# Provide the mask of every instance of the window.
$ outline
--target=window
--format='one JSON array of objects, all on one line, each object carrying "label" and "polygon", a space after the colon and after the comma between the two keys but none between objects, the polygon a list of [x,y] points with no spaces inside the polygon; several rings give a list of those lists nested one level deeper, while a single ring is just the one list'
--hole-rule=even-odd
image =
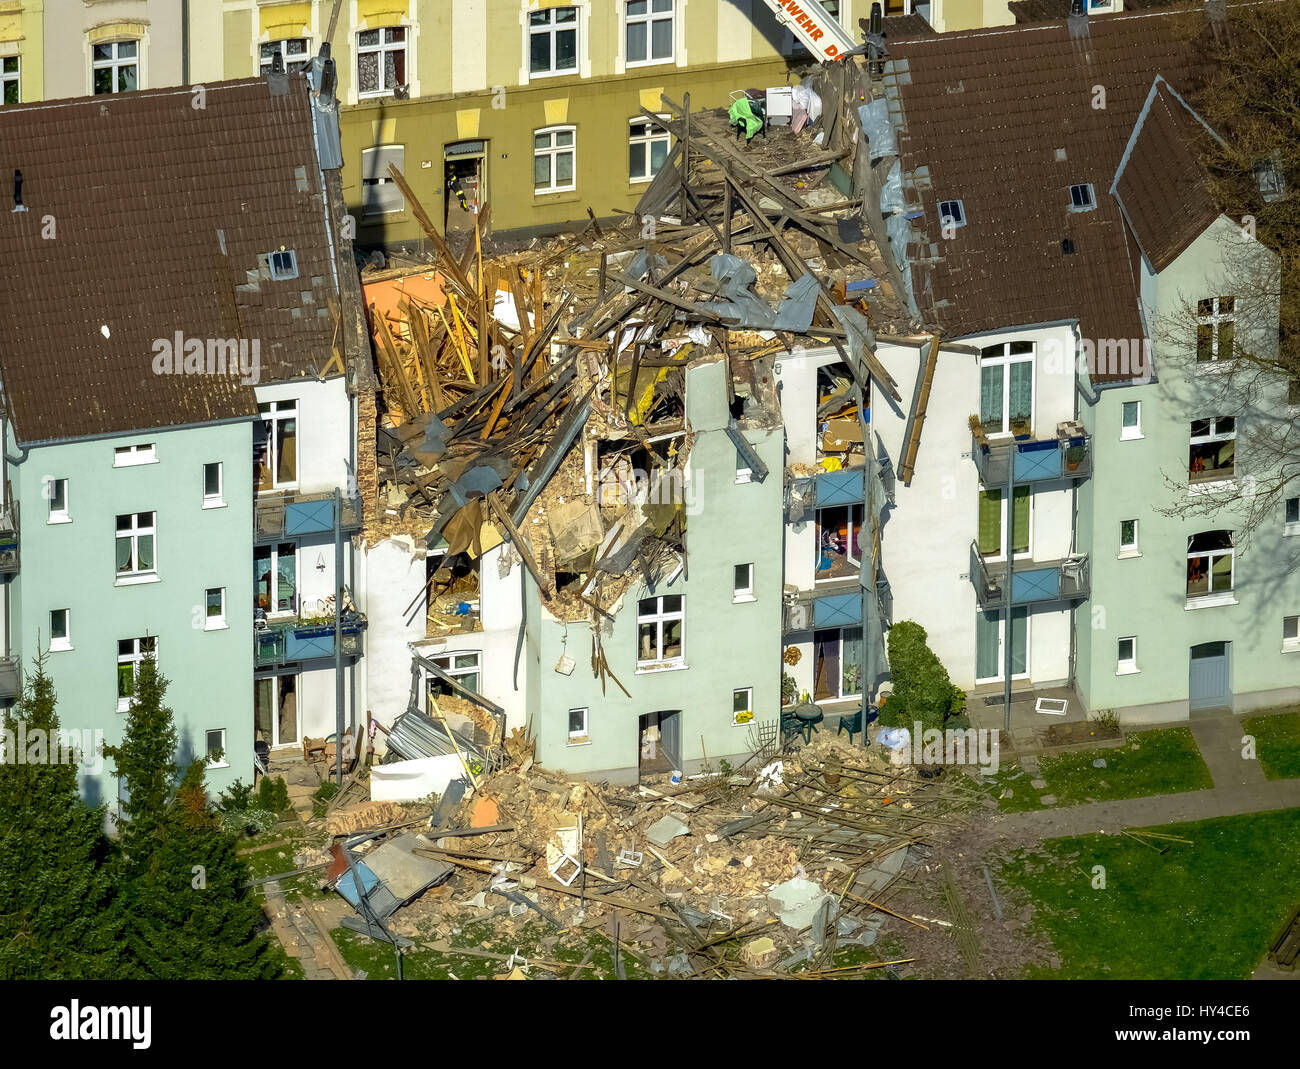
[{"label": "window", "polygon": [[1192,421],[1190,429],[1189,462],[1189,483],[1196,484],[1227,481],[1234,477],[1235,463],[1235,419],[1230,416]]},{"label": "window", "polygon": [[1121,440],[1133,440],[1142,438],[1141,427],[1141,402],[1136,401],[1122,402],[1121,409]]},{"label": "window", "polygon": [[296,253],[292,250],[272,251],[269,255],[269,267],[272,280],[290,280],[298,277],[298,271],[296,259]]},{"label": "window", "polygon": [[815,631],[813,645],[814,701],[847,699],[860,696],[862,688],[863,631],[861,627],[847,627]]},{"label": "window", "polygon": [[121,467],[152,463],[156,462],[155,448],[153,444],[136,444],[131,446],[116,447],[114,451],[114,467]]},{"label": "window", "polygon": [[404,26],[359,31],[357,45],[358,83],[359,97],[369,97],[391,95],[395,89],[406,84],[406,39]]},{"label": "window", "polygon": [[218,630],[227,628],[225,613],[225,588],[206,588],[206,609],[204,623],[204,630]]},{"label": "window", "polygon": [[1284,616],[1283,625],[1283,650],[1300,650],[1300,615]]},{"label": "window", "polygon": [[967,225],[964,210],[964,203],[960,200],[949,200],[939,202],[939,212],[940,224],[943,229],[951,229]]},{"label": "window", "polygon": [[285,71],[292,73],[306,70],[310,67],[311,59],[306,38],[292,38],[261,43],[260,48],[260,73],[264,77],[271,71],[273,59],[277,54],[281,56]]},{"label": "window", "polygon": [[296,558],[297,546],[293,543],[281,543],[270,546],[256,547],[254,556],[255,608],[266,614],[294,613],[298,611],[296,570]]},{"label": "window", "polygon": [[1196,359],[1198,363],[1207,363],[1232,358],[1234,350],[1235,330],[1235,298],[1229,296],[1202,299],[1198,302]]},{"label": "window", "polygon": [[20,57],[14,56],[0,58],[0,102],[7,105],[19,103],[21,99],[20,84]]},{"label": "window", "polygon": [[[980,552],[986,557],[1000,559],[1004,556],[1003,525],[1005,514],[1004,491],[1000,489],[980,491],[978,526],[978,540]],[[1030,553],[1031,511],[1030,486],[1015,486],[1014,491],[1014,504],[1013,551],[1017,556]]]},{"label": "window", "polygon": [[855,577],[859,574],[862,555],[861,546],[863,509],[861,505],[832,506],[817,510],[815,580],[831,580]]},{"label": "window", "polygon": [[260,403],[261,423],[255,426],[254,452],[255,466],[255,484],[259,492],[297,487],[296,450],[296,399]]},{"label": "window", "polygon": [[404,146],[383,146],[363,150],[361,156],[363,216],[405,211],[405,203],[403,194],[389,173],[389,165],[396,165],[399,171],[405,171]]},{"label": "window", "polygon": [[47,523],[53,524],[71,522],[69,511],[69,480],[65,478],[50,479],[46,484],[48,497],[48,514]]},{"label": "window", "polygon": [[1230,595],[1233,589],[1233,563],[1234,559],[1233,536],[1231,531],[1220,530],[1201,533],[1190,537],[1188,541],[1187,566],[1187,597],[1191,599],[1216,594]]},{"label": "window", "polygon": [[203,464],[203,508],[219,507],[223,505],[223,464],[219,462],[212,462]]},{"label": "window", "polygon": [[578,11],[576,7],[556,7],[548,10],[529,12],[529,75],[540,75],[576,73],[578,69]]},{"label": "window", "polygon": [[575,190],[575,127],[556,127],[537,131],[534,136],[534,191],[539,194]]},{"label": "window", "polygon": [[1287,185],[1280,151],[1276,151],[1268,158],[1255,163],[1253,170],[1258,189],[1262,198],[1265,203],[1273,203],[1285,197]]},{"label": "window", "polygon": [[586,707],[570,709],[568,713],[568,739],[570,745],[584,744],[590,741],[588,734],[588,717],[589,711]]},{"label": "window", "polygon": [[753,722],[752,693],[752,687],[733,689],[733,725],[743,725]]},{"label": "window", "polygon": [[[481,656],[476,650],[469,652],[456,652],[430,657],[430,661],[455,680],[459,685],[475,692],[480,692]],[[448,682],[429,672],[427,680],[427,695],[434,699],[446,696],[457,696],[457,692]]]},{"label": "window", "polygon": [[137,41],[122,41],[92,45],[92,64],[93,94],[98,95],[130,91],[138,88]]},{"label": "window", "polygon": [[50,623],[49,637],[50,641],[49,647],[51,651],[64,651],[73,649],[70,634],[70,609],[64,608],[51,610],[49,615]]},{"label": "window", "polygon": [[626,66],[671,61],[674,56],[674,0],[627,0],[625,22]]},{"label": "window", "polygon": [[680,595],[665,595],[639,600],[638,605],[638,638],[637,661],[638,669],[672,664],[681,665],[683,655],[684,597]]},{"label": "window", "polygon": [[156,657],[157,643],[156,637],[144,637],[118,641],[117,678],[118,712],[125,712],[129,707],[131,697],[134,695],[139,666],[145,657]]},{"label": "window", "polygon": [[1138,519],[1128,519],[1120,521],[1120,556],[1138,555]]},{"label": "window", "polygon": [[205,733],[207,767],[212,768],[229,767],[229,762],[225,761],[226,741],[226,734],[225,729],[209,729]]},{"label": "window", "polygon": [[753,563],[734,566],[733,593],[733,602],[754,601],[753,586]]},{"label": "window", "polygon": [[1034,396],[1034,366],[1035,348],[1033,343],[1020,341],[991,346],[981,350],[981,419],[988,434],[1007,433],[1028,434],[1031,426]]},{"label": "window", "polygon": [[1284,503],[1284,535],[1293,535],[1300,534],[1300,497],[1287,498]]},{"label": "window", "polygon": [[1123,637],[1118,640],[1117,648],[1117,674],[1133,674],[1139,671],[1136,659],[1136,653],[1137,637]]},{"label": "window", "polygon": [[116,573],[118,581],[156,577],[155,512],[141,512],[116,516]]},{"label": "window", "polygon": [[649,181],[659,172],[667,158],[671,141],[669,133],[646,119],[632,119],[630,123],[629,146],[629,177],[632,182]]},{"label": "window", "polygon": [[1074,184],[1070,188],[1071,205],[1070,210],[1075,212],[1090,211],[1095,209],[1096,203],[1093,184]]}]

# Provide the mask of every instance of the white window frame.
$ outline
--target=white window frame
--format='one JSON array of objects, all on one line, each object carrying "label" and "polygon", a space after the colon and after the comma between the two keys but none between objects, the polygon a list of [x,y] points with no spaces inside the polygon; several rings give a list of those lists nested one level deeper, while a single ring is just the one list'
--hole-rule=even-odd
[{"label": "white window frame", "polygon": [[[306,37],[296,37],[271,40],[259,43],[258,50],[259,70],[260,76],[264,77],[270,72],[275,53],[280,54],[286,73],[293,73],[295,64],[298,70],[307,71],[310,67],[312,58],[311,39]],[[292,42],[303,42],[304,52],[291,57],[286,46]],[[264,53],[267,48],[272,50],[270,55]]]},{"label": "white window frame", "polygon": [[[90,95],[112,95],[122,92],[137,91],[143,88],[141,76],[141,40],[137,38],[125,38],[120,40],[95,42],[90,45],[91,65],[91,76]],[[111,71],[112,89],[106,94],[95,92],[95,72],[106,69]],[[120,88],[120,72],[127,67],[135,69],[136,82],[134,91]],[[95,48],[108,45],[113,52],[108,59],[95,59]],[[135,52],[130,56],[120,56],[121,45],[131,45]]]},{"label": "white window frame", "polygon": [[[69,608],[50,609],[49,651],[54,652],[73,650],[71,635],[71,614]],[[54,622],[57,613],[63,614],[63,623],[64,637],[56,638],[54,634],[55,627]]]},{"label": "white window frame", "polygon": [[[968,225],[963,201],[957,197],[938,202],[938,210],[941,229],[955,229]],[[955,215],[952,207],[944,208],[955,205]]]},{"label": "white window frame", "polygon": [[[1208,432],[1200,435],[1189,434],[1189,451],[1191,446],[1209,444],[1218,442],[1235,441],[1237,437],[1236,418],[1220,416],[1198,421],[1208,423]],[[1193,481],[1192,476],[1190,454],[1188,464],[1188,475],[1189,487],[1196,491],[1219,488],[1235,483],[1236,472],[1235,455],[1234,451],[1233,474],[1213,480]],[[1232,430],[1221,431],[1218,424],[1223,420],[1232,420]]]},{"label": "white window frame", "polygon": [[[658,595],[638,600],[635,637],[637,672],[668,667],[685,667],[685,595]],[[672,622],[680,622],[681,648],[679,655],[669,658],[664,658],[664,626]],[[642,659],[640,651],[640,630],[644,624],[654,624],[656,629],[654,645],[655,657]],[[665,597],[679,598],[679,609],[666,611],[663,606]],[[654,608],[648,611],[641,608],[646,603],[654,603]]]},{"label": "white window frame", "polygon": [[[748,726],[754,723],[753,711],[753,687],[733,688],[733,703],[732,726]],[[745,694],[744,702],[746,711],[750,713],[749,719],[737,721],[737,717],[742,710],[736,710],[737,695]]]},{"label": "white window frame", "polygon": [[[202,509],[226,508],[224,500],[224,463],[219,461],[204,463],[202,469]],[[217,489],[215,494],[210,494],[207,489],[208,471],[212,467],[216,468]]]},{"label": "white window frame", "polygon": [[[51,488],[48,492],[47,513],[47,524],[60,524],[73,522],[70,515],[70,480],[67,476],[60,478],[51,478],[47,484]],[[55,496],[54,487],[62,485],[63,508],[55,509]]]},{"label": "white window frame", "polygon": [[[1007,495],[1005,486],[986,487],[983,492],[998,492],[1000,501],[999,548],[995,554],[982,555],[985,561],[991,563],[1005,562],[1005,553],[1007,526],[1009,520]],[[1025,495],[1028,502],[1027,525],[1028,544],[1026,550],[1013,552],[1016,561],[1032,559],[1034,548],[1034,533],[1035,495],[1031,488]],[[1014,543],[1014,529],[1011,539]]]},{"label": "white window frame", "polygon": [[[1031,366],[1031,382],[1029,423],[1032,431],[1037,399],[1037,369],[1036,365],[1037,343],[1027,342],[1031,347],[1028,353],[1010,353],[1010,345],[1023,343],[1023,338],[985,347],[981,351],[979,362],[981,392],[983,371],[986,367],[1002,369],[1002,406],[1001,423],[1005,430],[997,431],[986,428],[988,438],[1014,438],[1010,413],[1010,385],[1011,369],[1014,364],[1027,363]],[[982,418],[982,402],[980,402],[980,413]],[[993,354],[1000,347],[1001,353]]]},{"label": "white window frame", "polygon": [[[15,104],[22,103],[21,80],[21,55],[0,57],[0,106],[5,106],[5,91],[11,83],[16,89],[16,99],[10,103]],[[12,71],[3,69],[11,60],[15,66]]]},{"label": "white window frame", "polygon": [[[146,636],[138,638],[119,640],[119,650],[117,660],[120,675],[120,666],[126,664],[133,664],[132,675],[132,695],[124,697],[119,696],[117,702],[117,712],[122,713],[128,711],[138,676],[139,666],[147,655],[151,654],[157,659],[158,640],[156,636]],[[130,642],[132,646],[132,651],[128,655],[121,652],[121,642]],[[149,648],[144,648],[146,643],[151,644]]]},{"label": "white window frame", "polygon": [[[1138,674],[1140,670],[1137,659],[1138,640],[1136,636],[1125,636],[1119,638],[1117,642],[1117,662],[1116,675]],[[1123,657],[1123,643],[1131,643],[1129,657]]]},{"label": "white window frame", "polygon": [[[677,7],[676,0],[668,0],[669,9],[656,11],[654,6],[663,0],[626,0],[621,4],[622,20],[622,43],[625,69],[675,63],[676,59]],[[663,57],[653,57],[654,22],[667,21],[670,26],[670,54]],[[646,38],[646,59],[632,60],[630,54],[630,27],[639,24],[645,26]],[[646,13],[633,15],[629,13],[630,2],[642,2],[646,4]]]},{"label": "white window frame", "polygon": [[[1207,589],[1204,593],[1193,594],[1187,591],[1187,607],[1197,607],[1203,604],[1210,605],[1236,603],[1235,590],[1235,544],[1224,548],[1194,551],[1189,548],[1186,553],[1187,562],[1193,559],[1202,559],[1206,562],[1205,566]],[[1212,586],[1213,580],[1213,565],[1216,558],[1228,557],[1231,562],[1231,569],[1229,573],[1229,587],[1225,590],[1214,590]],[[1214,532],[1206,531],[1197,534],[1209,534]],[[1228,532],[1231,538],[1233,532]]]},{"label": "white window frame", "polygon": [[[205,588],[203,627],[204,631],[212,631],[228,629],[226,614],[226,588]],[[220,612],[215,616],[210,613],[212,593],[218,594]]]},{"label": "white window frame", "polygon": [[[230,763],[227,759],[229,752],[226,745],[226,728],[205,729],[205,755],[206,767],[210,769],[230,767]],[[223,756],[220,760],[215,760],[210,757],[213,750],[210,738],[214,734],[220,734],[220,750]]]},{"label": "white window frame", "polygon": [[[754,563],[746,563],[733,566],[733,603],[752,602],[756,600],[754,592]],[[740,583],[735,571],[741,568],[747,569],[747,574],[744,584]]]},{"label": "white window frame", "polygon": [[[526,49],[524,61],[528,74],[528,79],[578,75],[582,60],[582,37],[581,33],[582,9],[574,4],[527,11],[525,22]],[[532,71],[532,46],[534,36],[544,36],[549,38],[551,65],[547,70]],[[558,34],[571,31],[574,35],[574,59],[572,68],[557,68],[555,64],[558,55],[557,42]],[[555,13],[564,10],[571,10],[575,15],[572,23],[560,24],[556,22]],[[537,15],[544,15],[548,17],[546,25],[533,25],[532,18]]]},{"label": "white window frame", "polygon": [[293,280],[299,277],[299,271],[295,251],[290,249],[280,249],[267,253],[267,262],[271,279],[277,281]]},{"label": "white window frame", "polygon": [[[568,710],[566,727],[568,728],[567,745],[571,746],[580,745],[589,745],[591,741],[589,734],[589,707],[573,707]],[[574,713],[582,713],[582,726],[580,731],[575,732],[572,727],[572,717]]]},{"label": "white window frame", "polygon": [[[115,515],[115,541],[114,545],[115,585],[130,585],[138,583],[158,581],[158,547],[157,515],[156,511],[147,511]],[[131,563],[138,566],[140,538],[145,536],[152,536],[153,566],[147,570],[136,567],[126,571],[118,571],[116,567],[116,541],[125,538],[131,541]],[[122,517],[130,517],[130,526],[124,530],[119,527],[118,522]],[[151,517],[151,523],[141,524],[139,518],[143,514]]]},{"label": "white window frame", "polygon": [[[654,145],[661,143],[666,146],[665,163],[671,151],[672,143],[671,134],[653,124],[649,119],[643,117],[629,119],[629,181],[632,185],[651,182],[658,172],[650,172]],[[632,174],[630,153],[632,145],[643,145],[645,149],[645,158],[647,173],[640,175]],[[632,132],[636,126],[645,126],[649,128],[649,133],[639,135]]]},{"label": "white window frame", "polygon": [[[375,156],[381,153],[405,173],[405,145],[384,144],[362,149],[361,156],[362,216],[374,216],[404,212],[406,208],[404,196],[386,169],[381,173],[376,173],[376,168],[371,163]],[[390,185],[397,193],[394,206],[384,206],[388,201],[380,194],[387,193]]]},{"label": "white window frame", "polygon": [[[384,86],[385,68],[385,55],[390,52],[402,52],[404,57],[403,66],[407,81],[401,84],[410,85],[410,60],[408,27],[404,25],[397,26],[373,27],[357,31],[356,44],[356,66],[355,71],[358,99],[370,99],[392,96],[398,86]],[[366,91],[361,90],[361,79],[360,74],[361,56],[372,54],[377,56],[377,77],[380,88]],[[380,35],[377,43],[364,45],[359,41],[362,33],[376,32]],[[391,31],[401,31],[401,41],[389,41],[388,36]]]},{"label": "white window frame", "polygon": [[[301,455],[297,448],[301,435],[297,398],[262,402],[259,406],[259,417],[266,426],[266,459],[271,475],[271,487],[257,492],[268,493],[297,489],[299,482],[298,474]],[[293,480],[282,483],[278,481],[278,422],[294,420],[295,471]]]},{"label": "white window frame", "polygon": [[[1219,353],[1219,328],[1221,324],[1230,322],[1234,324],[1233,339],[1235,346],[1237,318],[1237,298],[1233,296],[1215,296],[1201,299],[1197,307],[1197,325],[1210,327],[1211,355],[1208,360],[1201,360],[1199,349],[1199,338],[1196,344],[1196,363],[1202,366],[1216,364],[1222,360],[1233,358],[1231,352],[1226,358]],[[1200,304],[1205,301],[1210,302],[1210,310],[1207,314],[1200,311]],[[1232,311],[1223,311],[1221,305],[1223,301],[1232,302]]]},{"label": "white window frame", "polygon": [[[1144,436],[1141,430],[1141,401],[1122,401],[1120,405],[1121,414],[1120,440],[1125,441],[1142,439]],[[1137,423],[1129,427],[1124,423],[1127,405],[1133,405]]]},{"label": "white window frame", "polygon": [[[1140,529],[1140,519],[1134,518],[1120,521],[1119,549],[1118,556],[1120,559],[1141,556],[1139,547]],[[1124,523],[1131,523],[1133,527],[1132,541],[1124,542]]]},{"label": "white window frame", "polygon": [[[576,156],[576,125],[556,125],[533,130],[534,146],[533,152],[534,168],[534,197],[576,190],[577,171]],[[565,185],[556,185],[558,169],[556,165],[558,157],[566,153],[572,156],[572,181]],[[535,160],[542,156],[550,156],[550,186],[536,186],[535,169]],[[560,146],[555,143],[555,134],[570,132],[573,136],[573,143],[567,146]],[[537,148],[536,138],[544,134],[550,137],[550,146],[545,148]]]},{"label": "white window frame", "polygon": [[158,463],[154,443],[141,443],[125,446],[114,447],[113,467],[126,467],[147,464]]},{"label": "white window frame", "polygon": [[[254,549],[254,599],[257,595],[257,589],[260,578],[256,572],[257,548],[270,548],[269,563],[271,580],[268,596],[270,607],[265,612],[267,619],[297,616],[302,607],[300,564],[297,544],[291,541],[271,543],[268,547],[258,547]],[[292,605],[287,609],[276,608],[279,602],[278,587],[280,577],[279,560],[283,557],[291,554],[280,554],[281,546],[291,546],[294,563],[294,590],[290,600]]]},{"label": "white window frame", "polygon": [[[1300,652],[1300,615],[1292,615],[1283,617],[1283,633],[1282,652]],[[1287,634],[1288,630],[1295,633],[1291,635]]]},{"label": "white window frame", "polygon": [[[1283,528],[1283,536],[1291,536],[1300,535],[1300,497],[1284,499],[1283,506],[1284,521]],[[1291,520],[1290,515],[1292,501],[1296,506],[1295,512],[1296,520]]]},{"label": "white window frame", "polygon": [[[477,685],[468,688],[482,694],[482,652],[477,650],[451,650],[443,653],[429,656],[428,660],[434,663],[446,674],[456,680],[471,676],[477,677]],[[425,670],[425,690],[426,710],[429,710],[429,688],[431,683],[440,678]],[[455,666],[455,659],[464,657],[474,657],[474,666]]]},{"label": "white window frame", "polygon": [[1094,211],[1097,206],[1097,201],[1094,187],[1092,183],[1077,183],[1070,186],[1070,202],[1069,211],[1075,213]]}]

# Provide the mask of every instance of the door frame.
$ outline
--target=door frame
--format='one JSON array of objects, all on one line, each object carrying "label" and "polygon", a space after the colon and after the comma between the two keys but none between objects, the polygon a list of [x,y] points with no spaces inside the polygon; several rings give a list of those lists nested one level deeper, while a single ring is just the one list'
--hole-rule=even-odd
[{"label": "door frame", "polygon": [[[976,644],[975,659],[975,685],[1004,682],[1006,621],[1003,607],[988,610],[977,610],[977,617],[988,612],[996,612],[998,616],[998,674],[993,677],[978,677],[979,665],[979,623],[978,618],[975,635]],[[1025,672],[1013,673],[1012,681],[1030,679],[1032,629],[1029,625],[1031,617],[1028,606],[1018,606],[1012,605],[1013,614],[1023,609],[1024,617]]]}]

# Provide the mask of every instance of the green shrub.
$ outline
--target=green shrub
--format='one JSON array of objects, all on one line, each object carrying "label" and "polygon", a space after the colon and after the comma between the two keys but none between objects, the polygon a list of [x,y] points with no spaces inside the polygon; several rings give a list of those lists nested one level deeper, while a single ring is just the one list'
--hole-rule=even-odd
[{"label": "green shrub", "polygon": [[313,795],[313,815],[317,817],[324,816],[328,803],[339,791],[339,785],[330,779],[322,782],[320,786]]},{"label": "green shrub", "polygon": [[229,813],[242,811],[249,809],[254,803],[254,788],[237,779],[230,786],[226,791],[221,792],[217,806],[218,811]]},{"label": "green shrub", "polygon": [[264,776],[259,786],[258,801],[260,808],[273,813],[280,813],[290,808],[290,800],[286,784],[282,777],[273,778]]},{"label": "green shrub", "polygon": [[920,722],[923,729],[942,729],[946,722],[965,713],[965,692],[952,684],[947,671],[927,645],[927,634],[923,627],[912,621],[901,621],[892,627],[888,636],[888,652],[893,693],[881,708],[880,719],[885,726],[911,728],[915,722]]}]

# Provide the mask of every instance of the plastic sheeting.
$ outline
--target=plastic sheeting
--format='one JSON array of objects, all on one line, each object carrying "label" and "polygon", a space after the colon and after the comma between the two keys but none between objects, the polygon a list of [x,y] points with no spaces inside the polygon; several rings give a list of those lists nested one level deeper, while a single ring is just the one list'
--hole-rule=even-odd
[{"label": "plastic sheeting", "polygon": [[820,119],[822,111],[822,101],[819,93],[807,85],[800,84],[793,87],[792,92],[792,98],[795,107],[804,110],[807,114],[810,123],[816,123]]},{"label": "plastic sheeting", "polygon": [[901,166],[899,161],[895,160],[891,166],[880,194],[880,206],[882,214],[887,216],[904,210],[905,204],[901,176]]},{"label": "plastic sheeting", "polygon": [[857,108],[863,133],[868,140],[873,161],[885,156],[898,154],[897,138],[888,114],[888,106],[885,99],[879,98]]},{"label": "plastic sheeting", "polygon": [[732,254],[720,253],[710,259],[711,273],[727,301],[703,303],[699,306],[727,319],[736,320],[739,328],[760,330],[767,329],[787,330],[797,333],[806,332],[811,324],[819,288],[815,275],[807,273],[789,284],[778,308],[773,310],[752,288],[757,278],[755,270],[748,262]]}]

